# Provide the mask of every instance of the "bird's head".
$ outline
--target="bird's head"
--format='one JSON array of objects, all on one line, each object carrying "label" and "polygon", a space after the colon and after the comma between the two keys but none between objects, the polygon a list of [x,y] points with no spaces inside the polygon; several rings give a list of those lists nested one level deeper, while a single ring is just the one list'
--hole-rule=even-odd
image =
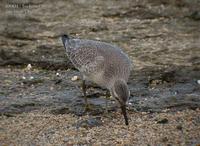
[{"label": "bird's head", "polygon": [[128,125],[128,119],[126,109],[126,103],[129,98],[130,94],[127,84],[124,80],[118,80],[116,81],[115,81],[112,89],[111,90],[111,95],[118,101],[121,108],[122,112],[123,115],[125,120],[125,124]]}]

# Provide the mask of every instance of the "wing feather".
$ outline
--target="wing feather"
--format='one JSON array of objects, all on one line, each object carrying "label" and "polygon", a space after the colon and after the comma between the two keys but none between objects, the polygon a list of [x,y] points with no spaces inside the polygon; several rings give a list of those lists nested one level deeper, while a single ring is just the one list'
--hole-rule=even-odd
[{"label": "wing feather", "polygon": [[99,69],[98,66],[99,66],[103,63],[104,59],[105,58],[97,53],[97,48],[89,46],[79,46],[81,47],[74,49],[71,53],[70,51],[70,56],[69,56],[71,61],[75,67],[81,71],[81,72],[89,74],[88,73],[99,71],[97,70]]}]

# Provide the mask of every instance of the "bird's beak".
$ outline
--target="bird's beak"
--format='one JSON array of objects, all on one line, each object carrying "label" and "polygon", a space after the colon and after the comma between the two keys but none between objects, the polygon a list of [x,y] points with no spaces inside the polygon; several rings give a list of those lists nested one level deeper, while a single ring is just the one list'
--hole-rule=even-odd
[{"label": "bird's beak", "polygon": [[127,116],[126,105],[122,105],[121,107],[122,113],[124,117],[125,123],[127,125],[129,125],[128,118]]}]

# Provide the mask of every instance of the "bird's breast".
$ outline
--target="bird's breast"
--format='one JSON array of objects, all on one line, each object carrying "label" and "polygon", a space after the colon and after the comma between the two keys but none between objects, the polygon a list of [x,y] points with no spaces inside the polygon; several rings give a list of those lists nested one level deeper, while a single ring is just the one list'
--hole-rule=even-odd
[{"label": "bird's breast", "polygon": [[109,84],[109,81],[106,81],[104,78],[104,72],[102,71],[98,72],[97,72],[85,75],[86,79],[90,81],[95,83],[101,87],[106,88],[108,88]]}]

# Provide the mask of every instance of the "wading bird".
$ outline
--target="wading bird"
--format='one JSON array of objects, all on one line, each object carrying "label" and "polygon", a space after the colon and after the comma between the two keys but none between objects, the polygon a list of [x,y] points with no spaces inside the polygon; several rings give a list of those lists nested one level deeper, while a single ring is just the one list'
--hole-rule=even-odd
[{"label": "wading bird", "polygon": [[127,83],[130,74],[131,66],[131,62],[126,54],[118,47],[108,43],[98,41],[82,39],[71,38],[67,35],[62,35],[62,41],[64,46],[68,57],[74,66],[82,73],[83,77],[82,84],[82,88],[85,100],[87,110],[88,106],[86,91],[86,86],[85,81],[88,80],[93,82],[103,88],[106,88],[111,94],[118,102],[120,106],[125,120],[125,124],[128,125],[128,120],[126,108],[126,103],[130,95]]}]

